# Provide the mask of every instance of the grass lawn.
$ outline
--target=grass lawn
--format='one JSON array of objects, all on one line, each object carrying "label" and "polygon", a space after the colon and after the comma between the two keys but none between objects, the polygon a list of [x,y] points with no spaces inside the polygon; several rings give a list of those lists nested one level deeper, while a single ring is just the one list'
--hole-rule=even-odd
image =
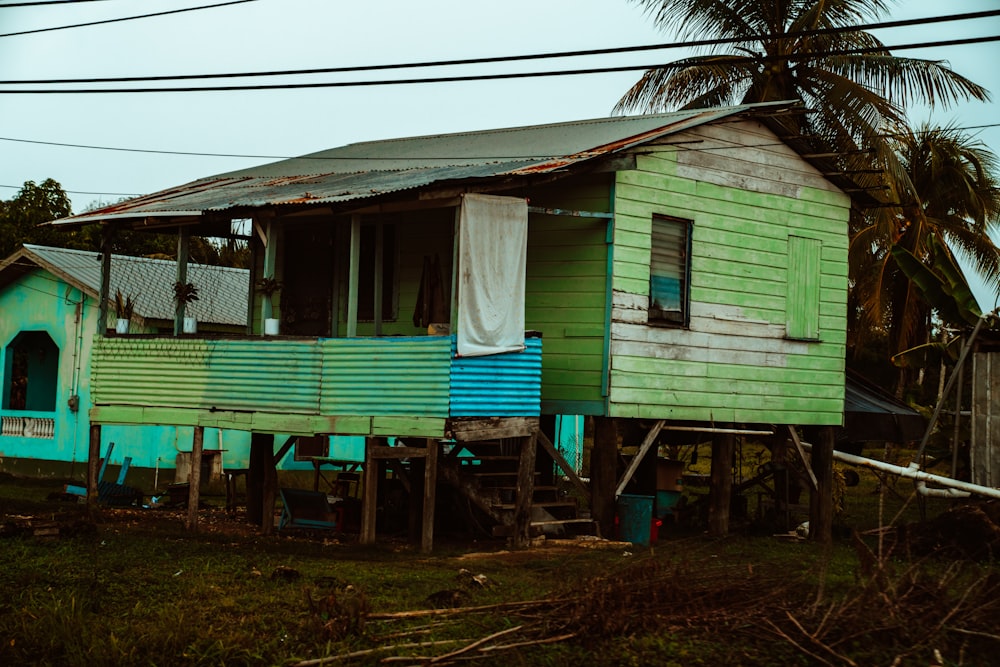
[{"label": "grass lawn", "polygon": [[[0,665],[298,665],[455,664],[570,665],[991,665],[1000,653],[1000,576],[996,560],[947,558],[914,552],[895,530],[878,530],[899,513],[898,524],[939,516],[950,506],[941,499],[919,506],[907,481],[881,480],[862,470],[860,485],[846,489],[838,524],[861,532],[842,531],[831,547],[736,526],[728,539],[710,539],[698,531],[667,530],[652,549],[554,540],[529,550],[509,551],[502,542],[439,541],[430,558],[403,541],[383,540],[374,548],[358,547],[355,536],[297,530],[266,538],[220,509],[202,509],[198,533],[185,533],[181,512],[157,509],[102,509],[90,517],[84,506],[45,499],[56,487],[52,481],[0,479]],[[58,538],[32,535],[48,521],[60,525]]]}]

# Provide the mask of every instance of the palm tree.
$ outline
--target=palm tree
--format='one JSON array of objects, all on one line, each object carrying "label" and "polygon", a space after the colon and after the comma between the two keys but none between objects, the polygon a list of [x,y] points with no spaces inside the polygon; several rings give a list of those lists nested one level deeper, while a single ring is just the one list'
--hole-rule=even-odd
[{"label": "palm tree", "polygon": [[[801,100],[812,113],[794,115],[780,120],[786,136],[809,139],[812,150],[841,152],[841,169],[863,171],[878,167],[888,170],[892,182],[906,189],[905,177],[883,139],[885,134],[905,125],[904,107],[911,103],[947,104],[959,100],[989,100],[988,90],[957,74],[942,62],[894,57],[874,35],[858,30],[806,36],[799,32],[843,28],[886,17],[889,3],[882,0],[634,0],[646,8],[660,28],[674,30],[682,40],[711,37],[736,41],[723,45],[705,47],[705,53],[648,70],[615,106],[615,112],[676,110],[768,101]],[[860,178],[864,185],[877,185],[872,179]],[[861,49],[863,53],[843,53]]]},{"label": "palm tree", "polygon": [[[901,270],[893,256],[893,249],[902,249],[928,267],[951,258],[937,256],[954,248],[969,259],[979,275],[1000,294],[1000,250],[990,237],[989,231],[1000,231],[1000,181],[997,156],[968,133],[951,126],[935,127],[925,125],[915,131],[904,131],[888,140],[911,186],[898,207],[877,209],[866,220],[866,225],[855,230],[851,240],[852,301],[861,317],[852,339],[855,345],[863,341],[864,332],[882,330],[888,335],[891,354],[895,355],[924,342],[931,308],[917,287]],[[901,391],[906,375],[902,372],[897,392]],[[963,322],[949,322],[960,327]]]}]

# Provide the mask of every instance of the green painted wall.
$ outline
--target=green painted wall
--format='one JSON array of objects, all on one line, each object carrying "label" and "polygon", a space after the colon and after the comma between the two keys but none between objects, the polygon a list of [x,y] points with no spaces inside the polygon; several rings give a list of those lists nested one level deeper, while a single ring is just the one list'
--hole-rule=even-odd
[{"label": "green painted wall", "polygon": [[[607,219],[530,214],[529,225],[526,300],[526,328],[543,332],[542,413],[602,414],[604,409],[601,379],[606,330],[607,240]],[[612,175],[602,174],[578,179],[529,193],[531,206],[610,213]]]},{"label": "green painted wall", "polygon": [[[841,424],[843,407],[846,327],[848,197],[828,184],[813,169],[783,148],[762,150],[732,146],[738,137],[728,128],[725,166],[717,158],[665,147],[637,157],[637,169],[618,172],[615,190],[615,249],[613,275],[614,303],[610,406],[611,416],[793,424]],[[650,227],[654,213],[692,220],[691,281],[691,322],[689,328],[647,325],[645,315],[649,292]],[[788,281],[797,279],[787,268],[790,235],[820,242],[819,339],[816,343],[790,340],[785,332],[789,305]],[[709,129],[705,134],[689,133],[707,144],[716,138]],[[755,136],[767,140],[767,133],[755,124],[748,127]]]}]

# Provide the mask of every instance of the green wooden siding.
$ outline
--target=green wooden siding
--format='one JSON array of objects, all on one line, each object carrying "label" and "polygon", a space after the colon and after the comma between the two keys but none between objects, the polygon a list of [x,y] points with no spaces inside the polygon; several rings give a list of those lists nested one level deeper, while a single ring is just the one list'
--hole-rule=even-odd
[{"label": "green wooden siding", "polygon": [[[542,412],[567,411],[592,414],[603,412],[602,375],[606,326],[605,294],[607,286],[607,219],[531,214],[529,218],[526,300],[526,328],[543,332],[542,379]],[[530,203],[535,206],[609,213],[611,178],[607,175],[584,178],[530,193]]]},{"label": "green wooden siding", "polygon": [[[795,424],[841,424],[843,412],[847,269],[847,226],[849,198],[823,181],[813,169],[781,147],[764,149],[735,146],[736,130],[729,126],[726,155],[735,159],[724,160],[666,147],[638,157],[636,170],[618,172],[615,187],[615,249],[613,275],[615,307],[612,326],[610,410],[611,416]],[[686,328],[647,325],[651,226],[654,214],[692,220],[690,298],[691,322]],[[714,129],[689,133],[710,148]]]}]

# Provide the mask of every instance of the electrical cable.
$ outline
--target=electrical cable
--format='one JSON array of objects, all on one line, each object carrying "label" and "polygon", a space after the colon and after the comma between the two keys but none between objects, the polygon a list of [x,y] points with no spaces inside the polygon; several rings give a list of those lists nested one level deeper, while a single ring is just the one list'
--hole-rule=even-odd
[{"label": "electrical cable", "polygon": [[89,2],[107,1],[105,0],[35,0],[35,1],[0,3],[0,9],[7,8],[26,7],[48,5],[62,5],[77,4]]},{"label": "electrical cable", "polygon": [[501,63],[547,59],[619,54],[682,48],[692,48],[779,39],[791,39],[839,33],[969,20],[1000,16],[1000,9],[969,13],[882,22],[855,26],[828,28],[734,38],[717,38],[662,44],[631,46],[507,56],[486,57],[390,64],[229,73],[117,77],[95,77],[24,80],[0,80],[2,85],[45,85],[87,83],[110,83],[197,80],[223,78],[267,77],[359,72]]},{"label": "electrical cable", "polygon": [[0,34],[0,38],[19,36],[49,32],[74,28],[87,27],[161,16],[177,14],[251,2],[255,2],[258,0],[230,0],[225,2],[209,5],[171,10],[146,14],[74,24],[6,33]]},{"label": "electrical cable", "polygon": [[[220,92],[361,87],[445,83],[539,78],[543,77],[589,75],[685,66],[675,63],[586,68],[571,70],[552,70],[529,72],[428,77],[402,79],[300,83],[160,87],[148,88],[87,88],[65,89],[0,89],[0,94],[123,94],[150,93],[203,92]],[[712,65],[740,64],[748,61],[763,62],[797,61],[842,56],[886,53],[894,51],[986,43],[1000,41],[1000,34],[983,37],[912,43],[894,46],[870,47],[811,53],[789,54],[755,57],[722,57],[713,59]]]}]

